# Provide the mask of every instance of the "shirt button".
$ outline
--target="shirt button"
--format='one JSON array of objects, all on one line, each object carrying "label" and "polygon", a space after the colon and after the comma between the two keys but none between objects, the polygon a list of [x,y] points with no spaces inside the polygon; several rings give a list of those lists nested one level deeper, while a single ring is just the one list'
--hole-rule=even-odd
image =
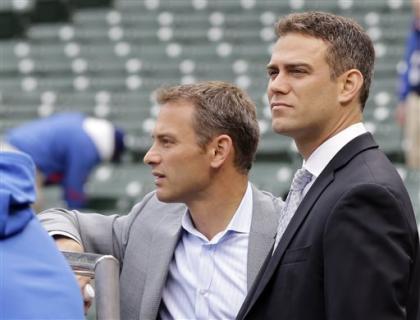
[{"label": "shirt button", "polygon": [[203,295],[207,294],[207,290],[205,289],[200,289],[199,292],[202,296]]}]

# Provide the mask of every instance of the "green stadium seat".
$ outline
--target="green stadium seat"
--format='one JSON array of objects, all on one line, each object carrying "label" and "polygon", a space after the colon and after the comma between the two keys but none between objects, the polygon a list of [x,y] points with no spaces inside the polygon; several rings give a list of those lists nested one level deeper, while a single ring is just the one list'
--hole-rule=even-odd
[{"label": "green stadium seat", "polygon": [[250,173],[250,181],[254,184],[259,188],[263,190],[268,191],[275,195],[284,199],[290,187],[290,184],[296,167],[289,162],[271,161],[257,161],[253,166]]},{"label": "green stadium seat", "polygon": [[[94,207],[95,202],[103,207],[99,209],[116,209],[122,213],[127,212],[135,202],[138,202],[146,194],[154,189],[154,178],[149,167],[141,163],[122,166],[115,166],[105,165],[97,168],[91,177],[86,187],[86,189],[91,199],[91,207]],[[107,208],[103,208],[104,202],[111,206]],[[100,201],[94,201],[95,198],[100,199]]]},{"label": "green stadium seat", "polygon": [[[281,195],[290,182],[278,181],[273,177],[287,166],[294,168],[297,153],[290,139],[274,134],[271,129],[271,116],[265,93],[267,84],[265,67],[269,59],[271,45],[275,40],[273,26],[278,17],[293,11],[320,10],[333,12],[354,18],[366,27],[374,40],[377,53],[375,76],[365,111],[365,120],[386,153],[393,159],[402,159],[402,132],[394,121],[394,108],[397,102],[396,94],[397,72],[404,53],[404,44],[411,17],[410,1],[382,1],[292,0],[288,1],[268,0],[142,0],[41,0],[36,7],[35,0],[28,0],[26,6],[15,7],[19,1],[1,0],[0,5],[0,25],[2,12],[10,12],[24,28],[6,37],[18,37],[0,40],[0,135],[9,127],[34,118],[61,111],[82,111],[92,115],[109,118],[127,130],[132,137],[134,153],[139,160],[151,144],[150,133],[158,110],[152,98],[153,92],[158,86],[204,80],[224,80],[233,82],[247,90],[257,105],[257,112],[262,133],[253,180],[261,186]],[[121,193],[128,181],[121,177],[122,188],[117,192],[112,184],[98,188],[97,201],[107,207],[127,208],[134,200]],[[35,23],[29,19],[41,5],[53,4],[57,5],[70,4],[70,10],[66,22]],[[111,171],[128,179],[139,164],[125,163],[122,167]],[[2,32],[12,32],[8,29],[0,28],[0,39]],[[94,179],[92,193],[98,181]],[[47,16],[53,12],[40,12]],[[116,197],[111,199],[113,189]],[[58,198],[53,192],[51,198]]]},{"label": "green stadium seat", "polygon": [[16,11],[11,10],[9,11],[0,11],[0,39],[14,38],[23,36],[26,28],[26,24],[23,16]]},{"label": "green stadium seat", "polygon": [[399,171],[404,181],[406,187],[411,198],[414,209],[419,227],[420,227],[420,170],[405,168],[407,167],[403,166],[399,167]]},{"label": "green stadium seat", "polygon": [[30,18],[32,23],[42,23],[61,22],[70,21],[71,17],[71,8],[70,4],[68,0],[36,0],[34,7],[30,14]]},{"label": "green stadium seat", "polygon": [[112,4],[114,0],[69,0],[71,5],[76,8],[87,8],[108,7]]}]

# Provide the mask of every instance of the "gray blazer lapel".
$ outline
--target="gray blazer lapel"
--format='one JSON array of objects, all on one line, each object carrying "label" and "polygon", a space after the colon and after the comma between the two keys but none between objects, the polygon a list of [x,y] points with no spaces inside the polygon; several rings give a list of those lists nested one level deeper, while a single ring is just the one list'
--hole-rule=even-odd
[{"label": "gray blazer lapel", "polygon": [[[181,224],[182,214],[170,214],[159,222],[159,227],[155,229],[155,233],[152,240],[153,246],[153,252],[150,252],[144,288],[144,293],[141,302],[139,319],[144,320],[157,319],[161,298],[169,267],[173,254],[181,233]],[[272,195],[262,192],[252,186],[253,194],[253,209],[251,227],[249,241],[247,271],[247,288],[250,289],[262,265],[270,251],[274,242],[278,221],[278,215],[280,211],[282,201],[273,197]]]},{"label": "gray blazer lapel", "polygon": [[174,251],[179,239],[181,228],[181,221],[182,215],[168,215],[166,218],[159,222],[159,227],[155,229],[155,233],[153,239],[153,252],[150,252],[148,264],[147,276],[146,278],[143,297],[141,302],[140,311],[140,319],[143,320],[156,319],[158,313],[161,300],[162,292],[166,279],[170,263],[172,259]]},{"label": "gray blazer lapel", "polygon": [[247,277],[247,289],[249,290],[254,282],[266,258],[270,252],[274,242],[278,223],[278,217],[282,203],[282,199],[274,199],[271,197],[252,186],[253,194],[253,204],[251,228],[250,232],[248,250]]}]

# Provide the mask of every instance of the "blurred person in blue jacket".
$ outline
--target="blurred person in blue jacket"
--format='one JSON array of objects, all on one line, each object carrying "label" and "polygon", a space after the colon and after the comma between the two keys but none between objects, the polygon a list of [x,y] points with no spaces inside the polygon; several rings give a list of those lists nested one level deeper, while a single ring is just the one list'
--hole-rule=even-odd
[{"label": "blurred person in blue jacket", "polygon": [[43,228],[34,214],[30,206],[35,199],[35,191],[34,164],[28,156],[20,152],[6,152],[0,143],[0,304],[0,320],[23,319],[84,319],[82,298],[80,290],[73,272],[49,235]]},{"label": "blurred person in blue jacket", "polygon": [[420,0],[412,0],[414,19],[406,43],[406,50],[404,58],[404,67],[399,80],[399,103],[396,112],[397,121],[404,127],[406,164],[411,168],[420,168]]},{"label": "blurred person in blue jacket", "polygon": [[107,120],[89,117],[85,114],[74,112],[59,113],[46,118],[34,120],[12,129],[5,135],[5,142],[32,157],[37,169],[36,181],[37,189],[37,199],[34,209],[39,212],[43,207],[42,202],[42,187],[46,185],[58,184],[62,186],[65,200],[69,209],[77,209],[85,207],[87,203],[87,197],[84,190],[84,186],[90,174],[97,165],[104,161],[118,162],[125,148],[123,131]]}]

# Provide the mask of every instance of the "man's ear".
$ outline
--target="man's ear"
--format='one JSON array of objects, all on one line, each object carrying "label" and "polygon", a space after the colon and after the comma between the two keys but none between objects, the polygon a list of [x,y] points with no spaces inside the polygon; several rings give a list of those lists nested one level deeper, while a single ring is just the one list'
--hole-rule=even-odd
[{"label": "man's ear", "polygon": [[225,134],[223,134],[215,137],[210,144],[211,159],[210,164],[212,168],[218,168],[222,166],[226,161],[233,153],[233,145],[231,137]]},{"label": "man's ear", "polygon": [[339,89],[339,93],[338,98],[340,103],[344,105],[348,104],[351,101],[355,99],[359,96],[361,88],[363,84],[364,80],[363,76],[359,70],[355,69],[350,69],[339,76],[339,80],[341,85]]}]

